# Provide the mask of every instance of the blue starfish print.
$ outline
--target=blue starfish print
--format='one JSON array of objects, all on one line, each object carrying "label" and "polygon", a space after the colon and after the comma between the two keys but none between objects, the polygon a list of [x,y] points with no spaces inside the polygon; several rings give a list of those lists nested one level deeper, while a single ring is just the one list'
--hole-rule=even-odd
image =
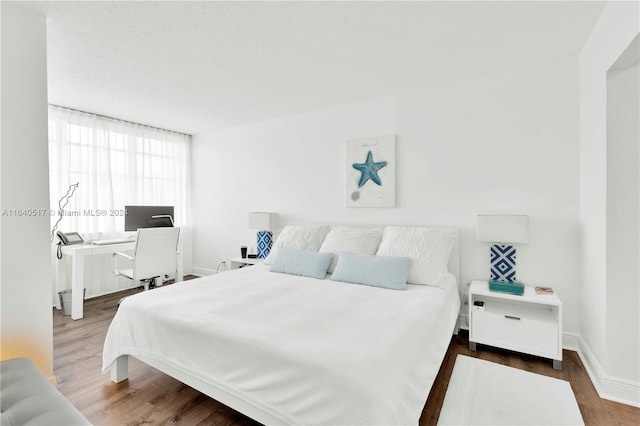
[{"label": "blue starfish print", "polygon": [[379,170],[387,165],[387,161],[377,162],[373,162],[372,152],[368,151],[367,157],[365,163],[356,163],[352,164],[353,168],[358,170],[362,173],[358,184],[358,188],[361,188],[369,179],[381,187],[382,183],[377,171]]}]

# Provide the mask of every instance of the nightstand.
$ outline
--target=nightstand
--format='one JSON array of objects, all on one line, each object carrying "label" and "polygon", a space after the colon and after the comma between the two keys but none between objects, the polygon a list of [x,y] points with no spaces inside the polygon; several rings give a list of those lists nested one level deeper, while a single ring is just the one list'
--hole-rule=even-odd
[{"label": "nightstand", "polygon": [[263,259],[253,258],[245,258],[237,257],[230,260],[230,268],[233,269],[238,269],[246,266],[258,264],[263,262]]},{"label": "nightstand", "polygon": [[475,351],[478,343],[552,359],[554,369],[562,370],[562,304],[557,294],[536,294],[534,287],[525,286],[525,293],[521,295],[490,291],[487,281],[472,281],[469,288],[469,349]]}]

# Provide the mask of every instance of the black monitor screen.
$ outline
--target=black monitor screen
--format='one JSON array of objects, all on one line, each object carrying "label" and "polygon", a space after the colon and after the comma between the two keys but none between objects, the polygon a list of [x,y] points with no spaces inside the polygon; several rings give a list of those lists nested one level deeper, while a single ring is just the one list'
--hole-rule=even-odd
[{"label": "black monitor screen", "polygon": [[174,206],[125,206],[126,215],[125,216],[125,231],[135,231],[140,228],[161,227],[169,227],[173,226],[174,210]]}]

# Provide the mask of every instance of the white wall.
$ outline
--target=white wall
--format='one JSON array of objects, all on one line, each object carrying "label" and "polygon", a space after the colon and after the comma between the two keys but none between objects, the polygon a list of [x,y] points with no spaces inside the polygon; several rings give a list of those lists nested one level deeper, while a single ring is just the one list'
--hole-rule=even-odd
[{"label": "white wall", "polygon": [[[607,285],[607,348],[616,348],[612,351],[608,349],[607,369],[610,374],[616,377],[626,377],[640,383],[640,338],[630,338],[629,334],[640,337],[640,318],[638,306],[640,299],[640,230],[638,220],[640,216],[639,204],[640,178],[639,171],[640,139],[639,110],[640,86],[640,69],[637,62],[633,67],[621,70],[609,71],[607,86]],[[638,44],[634,49],[637,55]]]},{"label": "white wall", "polygon": [[46,22],[44,17],[34,15],[6,2],[1,2],[1,124],[1,208],[3,213],[1,223],[1,359],[19,356],[28,356],[48,377],[53,375],[52,313],[50,300],[51,268],[49,253],[49,213],[32,216],[16,216],[21,209],[47,209],[49,205],[48,162],[46,60]]},{"label": "white wall", "polygon": [[[582,282],[580,289],[582,314],[580,332],[585,364],[599,393],[608,398],[640,404],[637,373],[638,358],[621,346],[619,338],[608,335],[608,325],[611,320],[625,323],[624,333],[627,338],[633,340],[639,338],[638,322],[633,323],[631,313],[625,306],[608,306],[607,299],[611,295],[608,291],[607,268],[607,152],[607,72],[625,50],[640,31],[640,11],[638,2],[609,2],[580,54],[580,225],[582,245]],[[612,354],[622,352],[623,360]],[[609,315],[615,315],[622,315],[622,321]],[[637,299],[633,308],[637,311]]]},{"label": "white wall", "polygon": [[[453,84],[441,85],[402,96],[386,98],[195,136],[193,146],[193,219],[195,228],[193,258],[194,272],[207,272],[216,269],[219,262],[239,255],[239,246],[254,244],[255,233],[247,229],[247,211],[279,211],[282,224],[306,222],[438,225],[449,225],[461,228],[461,288],[473,278],[488,278],[489,246],[475,241],[476,214],[491,212],[525,213],[531,216],[531,243],[518,247],[518,279],[530,285],[553,286],[565,303],[564,332],[575,333],[579,330],[578,279],[579,255],[578,226],[578,79],[577,57],[558,62],[532,65],[528,68],[490,76],[479,76]],[[386,134],[397,134],[396,208],[366,209],[345,209],[345,140]]]}]

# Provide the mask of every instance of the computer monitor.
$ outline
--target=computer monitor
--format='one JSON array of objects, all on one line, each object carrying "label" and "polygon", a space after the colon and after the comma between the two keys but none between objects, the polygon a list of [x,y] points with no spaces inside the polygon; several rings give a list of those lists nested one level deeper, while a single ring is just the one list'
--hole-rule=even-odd
[{"label": "computer monitor", "polygon": [[125,206],[125,231],[135,231],[140,228],[163,227],[173,227],[174,210],[174,206],[131,206]]}]

